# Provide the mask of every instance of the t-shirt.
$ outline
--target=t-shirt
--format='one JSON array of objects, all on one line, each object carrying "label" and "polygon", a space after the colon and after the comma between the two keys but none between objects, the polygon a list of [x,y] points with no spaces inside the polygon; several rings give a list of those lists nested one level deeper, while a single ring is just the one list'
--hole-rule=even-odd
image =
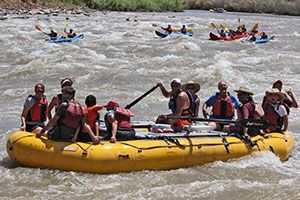
[{"label": "t-shirt", "polygon": [[275,103],[277,104],[272,104],[272,105],[274,109],[278,114],[280,117],[286,116],[287,115],[287,111],[285,107],[281,104]]}]

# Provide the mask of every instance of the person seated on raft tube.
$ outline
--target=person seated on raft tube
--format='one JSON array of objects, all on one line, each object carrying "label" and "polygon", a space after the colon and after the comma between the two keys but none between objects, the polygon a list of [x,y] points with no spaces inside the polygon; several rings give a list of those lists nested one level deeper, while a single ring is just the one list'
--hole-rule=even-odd
[{"label": "person seated on raft tube", "polygon": [[[290,108],[298,108],[298,104],[291,89],[287,90],[285,95],[285,93],[283,93],[285,97],[282,101],[281,103],[284,105],[287,111],[287,112],[289,116],[290,110]],[[282,92],[282,88],[283,84],[281,80],[275,80],[273,83],[272,88],[276,88],[277,89],[281,92]],[[264,96],[262,105],[264,108],[264,104],[266,103],[267,96]]]},{"label": "person seated on raft tube", "polygon": [[264,32],[263,31],[260,39],[260,40],[264,39],[268,39],[268,35]]},{"label": "person seated on raft tube", "polygon": [[[248,87],[242,86],[240,86],[239,89],[233,91],[237,92],[238,100],[239,100],[241,104],[239,106],[237,110],[238,119],[237,120],[253,119],[257,118],[255,116],[255,104],[252,98],[253,92],[250,91]],[[254,136],[258,134],[260,134],[260,130],[256,128],[252,127],[248,128],[244,128],[240,126],[236,125],[230,125],[229,128],[228,132],[231,133],[238,133],[244,135],[246,139],[250,141],[252,143],[249,145],[253,145],[249,135]]]},{"label": "person seated on raft tube", "polygon": [[[226,82],[222,81],[221,80],[218,84],[218,88],[219,92],[212,96],[203,104],[202,109],[204,118],[208,118],[208,117],[212,119],[225,119],[232,120],[234,117],[234,109],[237,109],[239,105],[240,104],[238,100],[228,92],[227,93],[228,85]],[[211,126],[213,126],[215,130],[222,130],[224,126],[223,124],[215,123],[210,123]],[[210,117],[207,111],[208,107],[212,107],[212,115],[211,113]]]},{"label": "person seated on raft tube", "polygon": [[175,132],[181,131],[184,125],[189,125],[189,120],[175,119],[166,119],[166,116],[177,117],[193,117],[193,114],[196,112],[191,109],[197,107],[192,105],[196,104],[195,103],[195,99],[194,101],[192,94],[188,91],[183,91],[181,88],[181,83],[180,79],[173,79],[171,82],[171,91],[167,91],[163,85],[160,81],[157,85],[160,87],[162,93],[166,98],[170,98],[169,105],[169,109],[171,109],[172,113],[173,114],[165,115],[161,115],[157,117],[156,123],[167,124],[171,124],[171,126]]},{"label": "person seated on raft tube", "polygon": [[115,100],[111,100],[103,107],[106,107],[107,111],[104,117],[105,124],[107,129],[107,133],[104,137],[104,140],[110,140],[110,143],[111,142],[134,139],[135,133],[135,131],[132,126],[130,122],[130,118],[134,116],[134,115],[130,110],[120,107],[119,103]]},{"label": "person seated on raft tube", "polygon": [[238,25],[236,33],[237,35],[241,35],[247,31],[244,24],[243,24],[239,26]]},{"label": "person seated on raft tube", "polygon": [[69,29],[69,31],[67,31],[66,27],[64,30],[65,35],[66,34],[65,38],[73,38],[77,35],[76,34],[73,30],[74,29]]},{"label": "person seated on raft tube", "polygon": [[226,32],[222,29],[219,31],[218,29],[218,33],[219,33],[221,37],[227,37],[227,36]]},{"label": "person seated on raft tube", "polygon": [[47,116],[48,102],[45,95],[44,94],[45,90],[45,86],[41,83],[37,83],[34,88],[35,94],[31,95],[28,96],[24,104],[23,110],[21,116],[21,126],[20,130],[29,132],[38,133],[40,132],[45,125],[45,121],[47,120]]},{"label": "person seated on raft tube", "polygon": [[[100,115],[98,111],[102,109],[103,107],[99,105],[96,105],[96,97],[93,95],[88,95],[85,100],[85,103],[87,107],[87,112],[86,121],[87,123],[90,127],[95,136],[99,137],[99,123]],[[90,142],[92,141],[91,138],[88,133],[83,126],[81,130],[78,134],[77,141],[84,142]]]},{"label": "person seated on raft tube", "polygon": [[[55,112],[60,104],[61,104],[62,100],[62,94],[60,93],[53,97],[52,98],[49,105],[47,112],[48,119],[50,120],[52,117],[52,116],[51,112],[53,108],[55,108]],[[61,81],[60,86],[61,84],[61,89],[66,86],[72,86],[73,82],[70,78],[66,78],[62,80]]]},{"label": "person seated on raft tube", "polygon": [[81,127],[83,127],[86,129],[94,144],[98,144],[100,142],[100,138],[94,135],[90,128],[86,122],[86,118],[87,110],[80,104],[74,99],[75,95],[75,89],[70,86],[66,86],[62,88],[62,102],[59,106],[54,116],[46,125],[37,135],[38,138],[45,132],[51,128],[54,130],[48,132],[48,138],[54,140],[62,141],[75,142],[77,138],[78,133]]},{"label": "person seated on raft tube", "polygon": [[201,88],[199,84],[194,82],[195,81],[190,81],[186,83],[187,84],[182,85],[182,89],[185,91],[189,91],[193,98],[195,103],[191,106],[194,106],[194,108],[192,108],[193,113],[193,117],[198,117],[200,105],[200,97],[196,94],[200,89]]},{"label": "person seated on raft tube", "polygon": [[161,28],[170,34],[174,31],[173,30],[171,26],[172,25],[168,25],[166,28],[162,27]]},{"label": "person seated on raft tube", "polygon": [[58,35],[57,32],[51,29],[49,34],[46,35],[50,36],[50,40],[56,40]]},{"label": "person seated on raft tube", "polygon": [[187,26],[183,25],[180,31],[181,33],[186,34],[187,32],[186,27]]},{"label": "person seated on raft tube", "polygon": [[266,102],[263,107],[265,114],[265,119],[267,119],[269,123],[269,127],[268,128],[265,132],[283,132],[287,131],[288,125],[288,114],[286,109],[282,101],[283,101],[285,97],[283,93],[278,90],[277,88],[273,88],[272,90],[268,91],[266,91],[267,97]]}]

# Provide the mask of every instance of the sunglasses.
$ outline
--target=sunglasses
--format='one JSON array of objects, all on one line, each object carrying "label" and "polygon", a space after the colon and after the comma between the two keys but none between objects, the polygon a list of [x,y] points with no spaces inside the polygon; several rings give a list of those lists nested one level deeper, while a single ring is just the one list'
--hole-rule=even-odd
[{"label": "sunglasses", "polygon": [[37,93],[44,93],[44,91],[38,90],[39,91],[34,91]]}]

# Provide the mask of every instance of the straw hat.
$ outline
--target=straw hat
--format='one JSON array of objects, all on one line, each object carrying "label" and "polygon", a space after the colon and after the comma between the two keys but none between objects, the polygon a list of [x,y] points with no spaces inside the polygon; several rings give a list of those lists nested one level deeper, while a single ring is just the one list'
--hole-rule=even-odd
[{"label": "straw hat", "polygon": [[267,96],[269,94],[277,94],[279,96],[280,100],[284,100],[285,99],[285,95],[276,88],[272,88],[270,91],[266,91]]},{"label": "straw hat", "polygon": [[239,89],[233,90],[238,93],[239,92],[248,93],[246,94],[252,95],[255,93],[251,92],[249,88],[245,86],[240,86]]},{"label": "straw hat", "polygon": [[182,89],[187,90],[187,88],[189,85],[193,85],[194,89],[193,89],[195,94],[196,93],[200,90],[200,87],[201,89],[200,84],[194,82],[194,81],[190,81],[188,82],[183,85],[182,84]]}]

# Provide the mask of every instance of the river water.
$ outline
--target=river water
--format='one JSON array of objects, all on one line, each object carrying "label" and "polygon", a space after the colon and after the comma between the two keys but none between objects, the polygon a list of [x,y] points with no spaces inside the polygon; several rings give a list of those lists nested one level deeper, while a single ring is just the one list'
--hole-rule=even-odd
[{"label": "river water", "polygon": [[[5,144],[9,135],[17,130],[20,125],[20,115],[25,98],[32,92],[35,83],[42,82],[46,85],[46,95],[50,98],[60,91],[59,84],[62,78],[69,77],[73,79],[77,99],[83,103],[86,95],[95,94],[100,105],[111,99],[117,99],[125,106],[161,81],[169,89],[170,79],[179,78],[184,82],[193,80],[201,84],[200,96],[202,102],[216,91],[218,81],[223,80],[229,82],[229,91],[233,93],[234,89],[244,84],[253,90],[255,101],[260,102],[266,90],[270,89],[274,79],[281,79],[284,83],[284,89],[292,88],[296,97],[300,98],[300,83],[299,78],[300,68],[300,34],[300,17],[238,13],[216,14],[203,11],[187,11],[182,13],[122,13],[118,12],[94,13],[89,16],[31,16],[27,19],[21,19],[13,15],[8,16],[8,20],[0,21],[0,104],[0,138],[0,199],[159,199],[296,199],[300,199],[300,150],[299,145],[300,113],[299,109],[292,109],[289,118],[289,129],[295,136],[295,147],[289,160],[282,162],[270,152],[262,152],[227,162],[216,162],[200,166],[168,171],[146,171],[123,174],[100,175],[21,167],[10,161],[6,152]],[[258,21],[261,29],[271,35],[275,35],[275,40],[266,44],[256,45],[240,42],[208,41],[208,33],[215,30],[209,26],[211,22],[224,24],[233,28],[239,24],[238,18],[250,28]],[[168,112],[166,100],[157,89],[132,108],[136,116],[133,120],[154,120],[157,115]],[[39,24],[45,32],[51,28],[56,29],[61,36],[66,17],[69,17],[68,26],[74,29],[78,34],[85,33],[85,39],[74,43],[52,44],[45,42],[46,36],[33,28],[35,24]],[[193,29],[194,37],[182,37],[178,36],[162,39],[155,36],[153,23],[164,26],[171,24],[178,28],[184,23]],[[127,17],[131,21],[124,21]]]}]

